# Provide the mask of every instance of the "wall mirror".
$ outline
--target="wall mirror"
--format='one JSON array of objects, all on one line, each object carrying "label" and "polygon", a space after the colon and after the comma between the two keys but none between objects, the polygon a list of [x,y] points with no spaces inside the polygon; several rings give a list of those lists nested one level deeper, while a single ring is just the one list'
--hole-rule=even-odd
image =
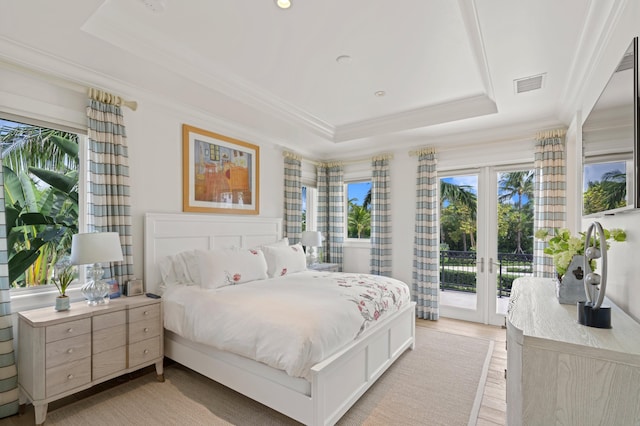
[{"label": "wall mirror", "polygon": [[596,216],[624,211],[638,207],[638,165],[637,156],[640,149],[638,142],[638,39],[634,38],[584,123],[582,128],[583,146],[583,216]]}]

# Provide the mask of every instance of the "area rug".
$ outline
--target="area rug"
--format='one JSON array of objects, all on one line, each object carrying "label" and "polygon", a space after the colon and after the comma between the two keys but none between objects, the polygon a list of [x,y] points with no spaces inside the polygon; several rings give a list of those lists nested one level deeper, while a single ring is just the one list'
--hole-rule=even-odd
[{"label": "area rug", "polygon": [[[422,327],[416,327],[416,348],[405,352],[397,361],[339,421],[339,425],[465,425],[475,423],[493,347],[493,341],[441,332]],[[165,367],[165,383],[159,383],[151,373],[51,411],[47,414],[46,424],[71,426],[146,425],[297,425],[295,421],[178,364]]]}]

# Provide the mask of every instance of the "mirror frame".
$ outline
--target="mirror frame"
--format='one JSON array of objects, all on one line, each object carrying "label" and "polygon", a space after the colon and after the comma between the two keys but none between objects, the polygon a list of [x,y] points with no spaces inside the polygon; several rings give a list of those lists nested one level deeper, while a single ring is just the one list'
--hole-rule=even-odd
[{"label": "mirror frame", "polygon": [[[611,84],[616,71],[610,77],[607,83],[582,124],[583,145],[582,164],[580,188],[580,198],[581,212],[583,217],[594,217],[618,213],[640,208],[640,171],[639,166],[640,140],[639,136],[640,114],[640,106],[639,69],[638,62],[639,54],[638,37],[634,37],[630,45],[625,51],[623,57],[616,67],[616,70],[624,60],[628,51],[632,49],[633,59],[633,91],[632,98],[633,109],[632,113],[633,139],[631,145],[632,152],[632,163],[631,167],[627,167],[627,198],[630,202],[626,206],[618,208],[585,214],[584,201],[585,169],[587,154],[585,143],[585,135],[588,134],[589,118],[593,119],[594,111],[597,111],[598,106]],[[631,160],[628,156],[629,151],[625,150],[626,156],[622,154],[617,157],[613,156],[611,161],[629,161]]]}]

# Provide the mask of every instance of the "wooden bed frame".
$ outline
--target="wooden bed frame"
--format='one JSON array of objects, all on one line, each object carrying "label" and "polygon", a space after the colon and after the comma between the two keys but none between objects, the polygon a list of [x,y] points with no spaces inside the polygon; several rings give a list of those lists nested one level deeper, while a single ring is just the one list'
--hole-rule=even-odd
[{"label": "wooden bed frame", "polygon": [[[207,346],[188,341],[168,331],[165,332],[165,356],[300,422],[309,425],[331,425],[337,422],[346,412],[407,348],[414,349],[415,327],[415,303],[411,303],[380,324],[364,333],[361,337],[337,353],[312,367],[312,382],[288,376],[284,372],[236,355],[219,351]],[[159,292],[160,277],[157,265],[159,259],[188,249],[208,249],[224,247],[238,247],[249,248],[276,241],[281,238],[281,219],[254,217],[239,217],[173,213],[147,213],[145,217],[144,256],[144,279],[147,292]]]}]

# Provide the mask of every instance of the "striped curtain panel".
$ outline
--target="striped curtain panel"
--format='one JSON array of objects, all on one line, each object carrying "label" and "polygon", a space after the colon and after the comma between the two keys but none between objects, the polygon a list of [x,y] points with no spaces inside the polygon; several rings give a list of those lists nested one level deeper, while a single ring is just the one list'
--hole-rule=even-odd
[{"label": "striped curtain panel", "polygon": [[436,167],[436,158],[434,150],[426,149],[419,153],[418,167],[416,205],[413,270],[412,281],[413,296],[416,303],[416,317],[436,321],[439,317],[439,297],[438,288],[439,284],[438,261],[439,246],[438,239],[438,181]]},{"label": "striped curtain panel", "polygon": [[124,261],[111,263],[109,268],[105,268],[105,279],[114,279],[121,285],[133,277],[132,232],[128,155],[125,129],[121,107],[90,99],[87,109],[88,123],[88,185],[87,189],[88,213],[88,232],[119,232]]},{"label": "striped curtain panel", "polygon": [[[552,235],[555,230],[566,226],[566,172],[564,130],[556,130],[539,134],[535,146],[535,159],[534,166],[535,170],[534,193],[534,232],[544,228]],[[552,257],[543,253],[546,242],[535,239],[534,244],[534,276],[550,278],[555,276]]]},{"label": "striped curtain panel", "polygon": [[287,155],[284,159],[284,209],[283,224],[284,236],[288,237],[290,244],[295,244],[301,240],[302,226],[302,185],[301,160],[291,155]]},{"label": "striped curtain panel", "polygon": [[384,157],[376,157],[372,159],[372,182],[371,193],[372,197],[371,232],[371,252],[370,273],[385,276],[390,276],[392,270],[391,241],[392,243],[391,222],[390,186],[389,167],[389,156]]},{"label": "striped curtain panel", "polygon": [[[13,339],[13,330],[11,310],[11,305],[10,284],[8,276],[8,260],[6,234],[6,225],[4,195],[4,190],[0,190],[0,195],[0,418],[7,417],[18,413],[19,406],[17,380],[17,370],[15,362],[15,357]],[[2,170],[0,170],[0,184],[3,184],[3,177]]]},{"label": "striped curtain panel", "polygon": [[329,263],[336,263],[342,269],[343,255],[344,227],[344,173],[342,164],[322,164],[317,166],[318,213],[318,230],[325,236],[323,250],[324,257],[323,261]]}]

